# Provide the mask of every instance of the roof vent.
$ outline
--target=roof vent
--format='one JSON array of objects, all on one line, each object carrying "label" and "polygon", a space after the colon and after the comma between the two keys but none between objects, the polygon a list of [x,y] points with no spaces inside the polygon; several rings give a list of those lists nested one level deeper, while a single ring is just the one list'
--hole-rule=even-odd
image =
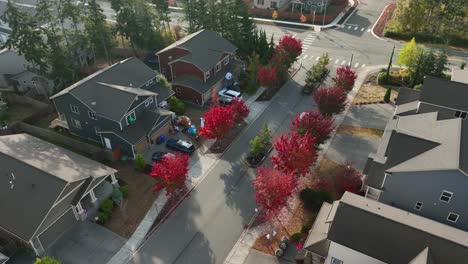
[{"label": "roof vent", "polygon": [[95,106],[96,104],[96,102],[91,102],[91,105]]}]

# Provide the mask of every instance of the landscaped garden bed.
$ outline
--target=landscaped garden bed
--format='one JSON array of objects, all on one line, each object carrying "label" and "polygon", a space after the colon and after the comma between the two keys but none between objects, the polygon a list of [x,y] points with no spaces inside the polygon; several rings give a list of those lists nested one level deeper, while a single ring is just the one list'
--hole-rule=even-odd
[{"label": "landscaped garden bed", "polygon": [[329,53],[325,53],[319,60],[317,64],[314,65],[307,71],[306,76],[305,84],[301,91],[301,93],[305,95],[309,95],[313,93],[313,91],[321,85],[328,75],[330,71],[329,72],[328,65],[330,60],[328,54]]},{"label": "landscaped garden bed", "polygon": [[264,124],[259,134],[253,139],[249,142],[250,146],[250,151],[245,160],[248,166],[255,168],[261,165],[273,148],[272,139],[271,133],[266,124]]}]

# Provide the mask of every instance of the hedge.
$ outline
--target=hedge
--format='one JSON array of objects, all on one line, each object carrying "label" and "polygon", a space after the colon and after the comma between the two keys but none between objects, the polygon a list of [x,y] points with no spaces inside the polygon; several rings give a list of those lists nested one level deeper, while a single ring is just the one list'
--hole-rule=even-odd
[{"label": "hedge", "polygon": [[[447,44],[447,39],[436,36],[427,34],[415,33],[414,34],[408,33],[398,32],[392,31],[387,29],[384,33],[384,36],[389,38],[401,40],[410,41],[414,37],[420,43]],[[465,38],[457,36],[450,36],[449,44],[453,46],[468,48],[468,38]]]}]

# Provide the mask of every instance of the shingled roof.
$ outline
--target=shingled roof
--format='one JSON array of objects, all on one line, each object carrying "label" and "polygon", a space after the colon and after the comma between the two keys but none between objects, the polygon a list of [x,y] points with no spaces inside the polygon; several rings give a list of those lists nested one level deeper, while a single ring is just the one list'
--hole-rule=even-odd
[{"label": "shingled roof", "polygon": [[466,99],[468,92],[468,84],[463,83],[449,80],[432,77],[425,77],[423,85],[421,88],[420,101],[423,102],[439,106],[441,106],[468,112],[468,104]]}]

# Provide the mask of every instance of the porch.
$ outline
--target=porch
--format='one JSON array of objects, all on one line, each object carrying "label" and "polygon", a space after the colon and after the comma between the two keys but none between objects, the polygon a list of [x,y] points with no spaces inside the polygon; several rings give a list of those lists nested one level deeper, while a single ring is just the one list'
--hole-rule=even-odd
[{"label": "porch", "polygon": [[58,128],[63,128],[68,130],[69,128],[68,123],[65,117],[65,115],[59,113],[57,118],[53,120],[52,121],[49,126],[49,128],[53,129]]}]

